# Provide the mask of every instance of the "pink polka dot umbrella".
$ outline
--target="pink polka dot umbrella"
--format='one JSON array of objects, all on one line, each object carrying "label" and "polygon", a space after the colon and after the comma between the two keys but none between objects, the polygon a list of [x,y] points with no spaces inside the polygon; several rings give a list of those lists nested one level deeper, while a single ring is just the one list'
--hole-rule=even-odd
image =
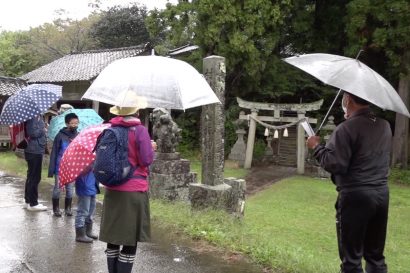
[{"label": "pink polka dot umbrella", "polygon": [[65,151],[60,162],[59,170],[60,188],[66,184],[76,181],[74,180],[87,169],[90,168],[95,159],[95,155],[93,152],[97,139],[104,129],[109,128],[112,124],[100,124],[96,125],[90,126],[80,132],[70,144]]}]

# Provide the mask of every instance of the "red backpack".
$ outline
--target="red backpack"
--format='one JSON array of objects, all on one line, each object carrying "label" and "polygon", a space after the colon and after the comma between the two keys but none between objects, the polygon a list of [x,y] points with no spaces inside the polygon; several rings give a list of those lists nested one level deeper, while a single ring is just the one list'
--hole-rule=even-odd
[{"label": "red backpack", "polygon": [[9,127],[11,140],[12,148],[14,150],[17,148],[21,149],[25,149],[27,147],[28,141],[28,137],[26,133],[25,127],[25,123],[26,122],[15,125],[12,125]]}]

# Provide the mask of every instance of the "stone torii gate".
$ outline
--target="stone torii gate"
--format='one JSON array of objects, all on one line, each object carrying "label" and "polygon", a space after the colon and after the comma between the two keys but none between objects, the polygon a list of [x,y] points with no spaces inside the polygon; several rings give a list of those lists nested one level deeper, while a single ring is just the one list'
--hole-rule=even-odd
[{"label": "stone torii gate", "polygon": [[[256,123],[258,122],[262,124],[265,122],[273,122],[290,123],[289,125],[294,125],[298,126],[297,131],[297,174],[304,174],[305,148],[305,133],[303,127],[298,123],[306,119],[310,123],[316,124],[318,119],[308,118],[306,116],[306,112],[318,110],[322,106],[323,100],[316,101],[311,103],[289,104],[262,103],[258,102],[250,102],[237,98],[238,105],[242,108],[250,109],[251,113],[250,115],[240,114],[239,120],[249,120],[249,129],[246,149],[244,166],[245,170],[251,168],[255,139]],[[284,117],[280,115],[282,111],[291,111],[297,113],[297,117]],[[275,112],[273,116],[258,116],[259,110],[266,110]]]}]

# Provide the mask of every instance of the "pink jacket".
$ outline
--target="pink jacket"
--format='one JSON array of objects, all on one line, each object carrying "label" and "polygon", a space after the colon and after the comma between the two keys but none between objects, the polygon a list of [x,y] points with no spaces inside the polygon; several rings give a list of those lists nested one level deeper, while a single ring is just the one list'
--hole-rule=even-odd
[{"label": "pink jacket", "polygon": [[138,118],[132,117],[123,117],[119,116],[110,120],[111,126],[118,126],[131,127],[128,134],[128,157],[129,161],[133,166],[137,166],[132,178],[123,184],[118,186],[110,187],[105,187],[111,190],[133,192],[146,192],[149,188],[148,178],[149,172],[149,165],[153,162],[154,156],[154,152],[152,148],[150,137],[147,129],[143,126]]}]

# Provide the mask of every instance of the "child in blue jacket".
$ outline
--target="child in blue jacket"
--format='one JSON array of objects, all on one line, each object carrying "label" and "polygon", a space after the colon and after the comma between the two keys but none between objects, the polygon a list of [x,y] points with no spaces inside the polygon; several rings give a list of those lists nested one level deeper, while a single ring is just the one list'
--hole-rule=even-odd
[{"label": "child in blue jacket", "polygon": [[[64,117],[65,121],[66,127],[62,128],[56,136],[53,142],[53,147],[50,156],[50,161],[48,173],[48,176],[51,177],[55,176],[55,183],[52,194],[53,212],[54,216],[61,217],[61,213],[59,207],[60,192],[59,181],[59,165],[64,152],[73,139],[78,135],[77,128],[78,128],[79,120],[78,116],[74,113],[69,113]],[[70,183],[65,186],[66,191],[65,198],[65,216],[72,216],[72,210],[71,210],[73,190],[73,183]]]},{"label": "child in blue jacket", "polygon": [[96,194],[100,193],[99,187],[99,183],[95,179],[93,172],[91,170],[87,170],[77,178],[75,183],[76,193],[78,197],[77,210],[75,221],[76,237],[76,241],[86,243],[92,243],[94,239],[98,239],[97,235],[92,233],[93,221],[93,217],[96,205]]}]

